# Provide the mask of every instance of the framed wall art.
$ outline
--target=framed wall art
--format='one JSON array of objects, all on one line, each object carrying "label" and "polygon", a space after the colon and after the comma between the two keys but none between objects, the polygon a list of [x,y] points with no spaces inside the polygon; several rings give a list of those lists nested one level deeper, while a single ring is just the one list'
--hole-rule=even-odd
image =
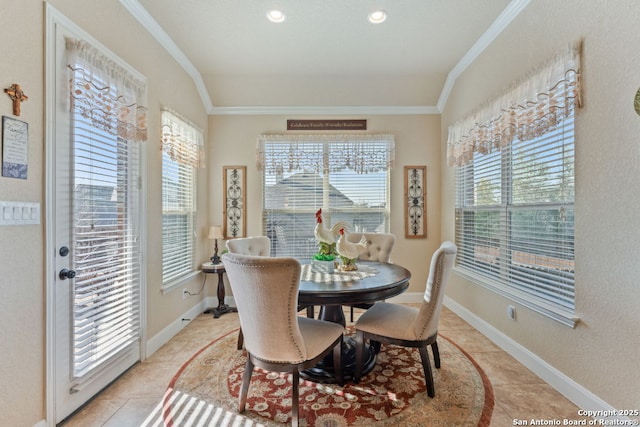
[{"label": "framed wall art", "polygon": [[246,237],[246,166],[223,166],[223,189],[224,193],[223,212],[224,219],[223,226],[223,235],[228,239]]},{"label": "framed wall art", "polygon": [[2,176],[6,177],[22,179],[27,179],[28,161],[28,123],[6,116],[2,116]]},{"label": "framed wall art", "polygon": [[426,166],[404,166],[404,173],[405,221],[405,238],[427,238],[427,227],[426,188],[427,183],[426,178]]}]

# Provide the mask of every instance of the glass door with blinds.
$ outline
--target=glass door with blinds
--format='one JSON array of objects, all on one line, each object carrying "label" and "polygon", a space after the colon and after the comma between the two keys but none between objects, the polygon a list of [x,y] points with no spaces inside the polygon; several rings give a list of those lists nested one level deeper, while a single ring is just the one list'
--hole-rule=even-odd
[{"label": "glass door with blinds", "polygon": [[[130,129],[123,121],[123,115],[115,115],[120,97],[117,82],[108,81],[100,76],[100,70],[90,68],[96,64],[112,70],[120,66],[116,62],[84,42],[57,34],[57,105],[64,106],[56,109],[55,150],[55,161],[50,164],[55,185],[53,198],[56,281],[53,285],[55,297],[54,345],[55,421],[60,422],[140,359],[141,307],[141,291],[142,281],[140,228],[142,207],[140,193],[141,146],[130,135],[139,131]],[[69,52],[74,49],[83,51],[81,55],[74,56]],[[84,58],[85,54],[93,55],[95,60]]]}]

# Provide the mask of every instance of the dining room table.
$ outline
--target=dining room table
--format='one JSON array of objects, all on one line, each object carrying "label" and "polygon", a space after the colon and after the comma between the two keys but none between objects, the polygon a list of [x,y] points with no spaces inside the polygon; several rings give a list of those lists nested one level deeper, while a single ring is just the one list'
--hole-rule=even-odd
[{"label": "dining room table", "polygon": [[[317,306],[321,307],[317,318],[346,326],[346,320],[342,306],[354,304],[372,303],[394,297],[404,292],[408,288],[411,275],[409,270],[397,264],[363,260],[357,262],[357,271],[341,271],[337,269],[330,273],[314,271],[310,262],[301,261],[302,268],[298,299],[299,305],[304,306]],[[336,383],[332,357],[329,355],[316,366],[300,373],[303,378],[320,383]],[[342,365],[343,377],[345,381],[351,380],[355,371],[355,355],[356,349],[354,337],[349,335],[348,329],[342,347]],[[367,343],[364,354],[363,376],[375,368],[376,358],[376,351]]]}]

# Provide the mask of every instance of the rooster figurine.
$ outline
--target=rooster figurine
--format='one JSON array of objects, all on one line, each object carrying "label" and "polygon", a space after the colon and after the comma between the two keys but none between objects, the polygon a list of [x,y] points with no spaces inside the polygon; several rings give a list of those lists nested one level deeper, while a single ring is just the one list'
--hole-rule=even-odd
[{"label": "rooster figurine", "polygon": [[367,245],[367,238],[363,235],[358,243],[349,242],[346,238],[344,228],[340,228],[340,236],[336,244],[336,251],[340,256],[343,262],[339,269],[346,271],[353,271],[357,270],[356,260],[359,256],[360,248],[365,248]]},{"label": "rooster figurine", "polygon": [[322,213],[322,209],[320,209],[315,214],[317,223],[314,230],[314,235],[320,246],[319,252],[316,256],[316,259],[330,260],[334,260],[335,246],[336,241],[338,238],[340,229],[349,227],[347,223],[343,221],[336,223],[330,228],[326,228],[323,222]]}]

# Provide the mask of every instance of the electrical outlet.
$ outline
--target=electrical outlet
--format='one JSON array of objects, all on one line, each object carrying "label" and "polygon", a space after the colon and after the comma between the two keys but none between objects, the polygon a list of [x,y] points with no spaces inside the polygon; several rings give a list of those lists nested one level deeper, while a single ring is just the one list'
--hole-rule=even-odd
[{"label": "electrical outlet", "polygon": [[189,294],[186,288],[183,288],[182,293],[182,298],[183,300],[187,299],[187,298]]}]

